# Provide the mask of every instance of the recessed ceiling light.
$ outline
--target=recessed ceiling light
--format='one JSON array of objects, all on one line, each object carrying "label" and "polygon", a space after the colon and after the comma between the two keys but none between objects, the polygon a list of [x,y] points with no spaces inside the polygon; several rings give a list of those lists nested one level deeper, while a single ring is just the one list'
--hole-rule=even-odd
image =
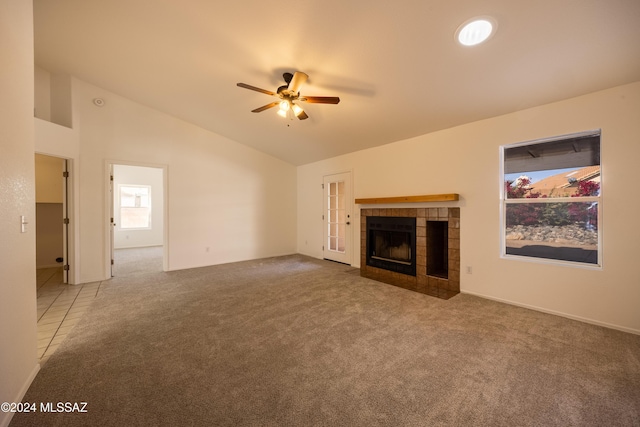
[{"label": "recessed ceiling light", "polygon": [[478,17],[465,22],[456,30],[456,40],[461,44],[465,46],[475,46],[489,39],[494,34],[497,27],[497,24],[495,20],[489,17]]}]

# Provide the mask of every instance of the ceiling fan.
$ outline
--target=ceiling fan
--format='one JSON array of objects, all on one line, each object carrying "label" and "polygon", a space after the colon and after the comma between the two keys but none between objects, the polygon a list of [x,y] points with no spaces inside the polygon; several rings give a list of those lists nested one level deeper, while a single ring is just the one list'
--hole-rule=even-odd
[{"label": "ceiling fan", "polygon": [[297,70],[294,74],[288,73],[282,74],[286,84],[281,86],[274,92],[243,83],[237,83],[237,86],[259,92],[279,98],[279,101],[275,101],[251,111],[257,113],[279,105],[279,109],[278,114],[283,117],[290,116],[292,119],[292,114],[300,120],[304,120],[309,117],[297,102],[302,102],[328,104],[338,104],[340,101],[339,97],[311,96],[301,96],[299,90],[302,85],[307,81],[308,75]]}]

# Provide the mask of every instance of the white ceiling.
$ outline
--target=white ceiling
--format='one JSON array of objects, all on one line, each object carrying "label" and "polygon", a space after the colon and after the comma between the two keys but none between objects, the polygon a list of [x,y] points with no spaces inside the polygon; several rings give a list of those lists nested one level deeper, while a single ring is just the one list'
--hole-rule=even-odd
[{"label": "white ceiling", "polygon": [[[457,0],[453,1],[431,0],[304,0],[290,3],[270,0],[34,0],[36,65],[55,73],[64,72],[118,94],[298,165],[620,85],[640,80],[640,0]],[[311,77],[301,90],[301,95],[340,96],[339,105],[303,104],[310,119],[289,121],[278,116],[275,108],[259,113],[249,112],[276,99],[235,86],[238,81],[273,91],[283,83],[282,72],[304,71]],[[488,43],[474,48],[458,46],[453,34],[460,24],[477,15],[490,15],[498,21],[498,31]]]}]

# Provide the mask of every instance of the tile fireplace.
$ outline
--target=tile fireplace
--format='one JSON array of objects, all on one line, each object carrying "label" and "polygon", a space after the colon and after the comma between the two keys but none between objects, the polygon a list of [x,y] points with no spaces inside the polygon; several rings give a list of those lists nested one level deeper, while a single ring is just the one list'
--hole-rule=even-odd
[{"label": "tile fireplace", "polygon": [[440,298],[448,299],[460,292],[460,208],[448,208],[415,208],[361,209],[361,276]]}]

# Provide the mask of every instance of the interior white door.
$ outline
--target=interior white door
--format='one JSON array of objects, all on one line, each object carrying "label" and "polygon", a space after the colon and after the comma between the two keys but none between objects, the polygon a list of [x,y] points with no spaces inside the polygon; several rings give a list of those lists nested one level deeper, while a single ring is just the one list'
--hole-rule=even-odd
[{"label": "interior white door", "polygon": [[323,181],[323,201],[324,234],[323,257],[326,259],[351,265],[352,255],[352,233],[351,220],[353,202],[351,196],[351,176],[350,172],[342,173],[324,176]]}]

